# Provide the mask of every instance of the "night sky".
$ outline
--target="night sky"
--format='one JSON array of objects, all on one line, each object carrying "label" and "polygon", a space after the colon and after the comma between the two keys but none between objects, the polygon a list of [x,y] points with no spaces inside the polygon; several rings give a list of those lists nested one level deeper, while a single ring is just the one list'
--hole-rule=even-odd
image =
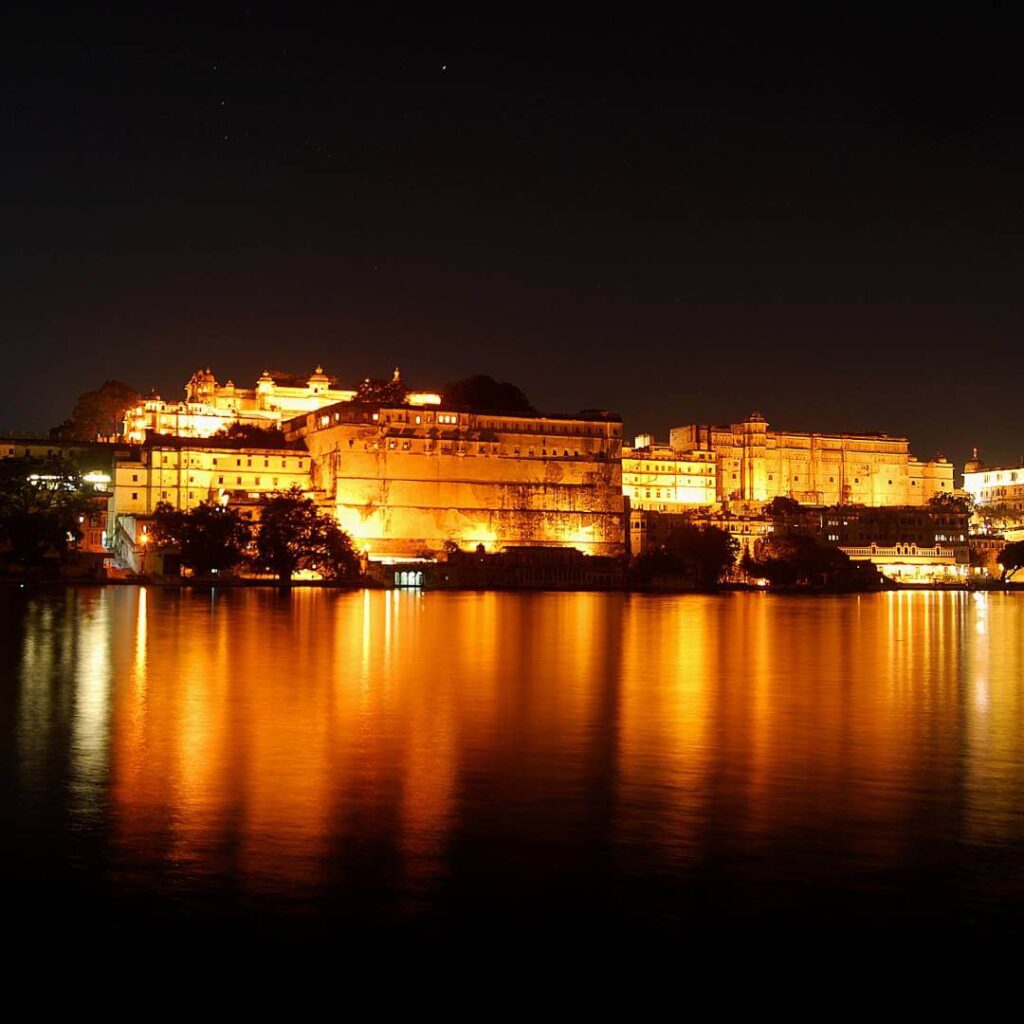
[{"label": "night sky", "polygon": [[239,10],[214,23],[175,7],[148,5],[134,20],[47,11],[44,22],[5,24],[0,65],[3,142],[0,307],[6,383],[0,428],[42,429],[65,418],[79,392],[113,377],[173,399],[200,364],[249,387],[264,367],[305,372],[319,362],[347,383],[400,366],[408,383],[423,388],[479,372],[514,381],[545,411],[612,408],[625,416],[627,434],[695,421],[730,422],[758,409],[777,427],[827,431],[871,429],[908,434],[921,458],[941,451],[960,465],[974,443],[993,461],[1024,454],[1021,426],[1024,136],[1020,116],[1024,85],[1016,33],[963,7],[957,21],[872,21],[857,7],[843,20],[708,18],[683,13],[664,23],[619,4],[604,22],[582,9],[577,24],[531,23],[519,7],[471,9],[505,12],[505,23],[460,14],[415,24],[391,6],[374,22],[310,16],[286,24]]}]

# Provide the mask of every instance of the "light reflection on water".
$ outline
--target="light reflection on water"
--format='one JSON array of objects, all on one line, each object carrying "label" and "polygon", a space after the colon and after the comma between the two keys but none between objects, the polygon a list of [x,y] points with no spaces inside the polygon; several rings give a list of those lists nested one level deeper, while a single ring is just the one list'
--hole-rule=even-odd
[{"label": "light reflection on water", "polygon": [[807,599],[752,594],[664,597],[606,594],[424,594],[414,591],[167,591],[150,587],[0,593],[5,625],[4,741],[16,859],[26,879],[62,877],[61,891],[151,913],[433,923],[534,914],[562,920],[623,918],[663,925],[743,917],[841,912],[904,920],[991,924],[1020,919],[1024,838],[1024,599],[1016,595],[923,592]]}]

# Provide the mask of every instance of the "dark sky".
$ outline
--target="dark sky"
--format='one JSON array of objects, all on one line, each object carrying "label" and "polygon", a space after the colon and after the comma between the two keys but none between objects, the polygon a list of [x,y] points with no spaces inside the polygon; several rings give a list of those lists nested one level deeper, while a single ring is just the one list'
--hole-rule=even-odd
[{"label": "dark sky", "polygon": [[973,443],[990,459],[1015,460],[1024,450],[1021,420],[1024,135],[1020,115],[1024,83],[1015,32],[964,7],[957,20],[874,21],[857,10],[818,21],[678,14],[665,22],[618,4],[607,21],[582,11],[575,25],[528,21],[520,8],[506,7],[504,23],[459,14],[414,24],[386,4],[373,21],[303,12],[287,23],[238,9],[215,22],[177,6],[147,5],[145,16],[112,20],[94,10],[5,25],[0,64],[3,141],[0,306],[6,385],[0,427],[44,428],[65,417],[77,393],[112,377],[174,398],[197,365],[250,386],[263,367],[308,371],[318,361],[348,382],[400,366],[408,382],[427,387],[479,371],[516,382],[545,410],[609,407],[623,413],[628,433],[688,422],[736,420],[756,409],[780,428],[906,432],[922,458],[942,451],[960,464]]}]

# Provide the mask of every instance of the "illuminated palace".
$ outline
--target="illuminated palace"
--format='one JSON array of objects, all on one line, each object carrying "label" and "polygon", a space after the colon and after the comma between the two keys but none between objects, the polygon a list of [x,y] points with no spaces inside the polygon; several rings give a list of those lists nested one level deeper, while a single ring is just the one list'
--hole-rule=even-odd
[{"label": "illuminated palace", "polygon": [[1011,515],[1024,519],[1024,461],[1015,466],[986,466],[979,457],[978,449],[973,449],[972,458],[964,465],[964,490],[971,495],[978,506],[1001,506]]},{"label": "illuminated palace", "polygon": [[[209,438],[234,424],[271,429],[279,428],[282,420],[329,405],[354,400],[355,390],[337,388],[337,382],[318,366],[306,380],[289,375],[264,371],[252,389],[238,388],[231,379],[221,386],[209,368],[197,370],[186,384],[184,401],[166,402],[155,394],[126,412],[124,434],[128,441],[143,443],[148,432],[184,437]],[[440,404],[440,396],[432,393],[410,393],[406,398],[410,405],[423,406]],[[399,373],[396,368],[394,380],[399,381]]]},{"label": "illuminated palace", "polygon": [[[302,387],[263,375],[253,391],[218,385],[211,371],[198,371],[188,382],[185,401],[173,407],[151,398],[126,414],[126,433],[141,445],[131,457],[119,459],[114,472],[110,532],[122,560],[135,566],[148,529],[147,519],[161,500],[183,510],[213,499],[257,515],[261,496],[295,486],[335,513],[360,550],[373,558],[430,557],[454,546],[495,551],[507,546],[574,547],[587,554],[618,555],[626,551],[621,468],[621,420],[613,414],[598,412],[575,416],[501,415],[443,409],[439,394],[412,392],[403,404],[357,402],[355,392],[332,388],[332,380],[318,367]],[[271,428],[257,440],[224,435],[225,428],[236,425]]]},{"label": "illuminated palace", "polygon": [[428,555],[443,551],[447,543],[490,549],[519,545],[575,547],[587,554],[616,555],[624,552],[624,523],[621,472],[621,421],[608,412],[574,416],[522,416],[400,406],[369,407],[355,403],[339,403],[283,424],[288,441],[304,441],[313,461],[313,484],[335,507],[342,526],[371,555]]},{"label": "illuminated palace", "polygon": [[841,434],[783,432],[771,430],[762,415],[755,413],[741,422],[723,426],[691,425],[672,428],[669,447],[692,460],[699,452],[713,455],[716,472],[716,501],[721,502],[767,502],[780,495],[807,505],[921,506],[937,493],[953,491],[953,466],[943,457],[923,462],[910,454],[908,438],[879,433]]}]

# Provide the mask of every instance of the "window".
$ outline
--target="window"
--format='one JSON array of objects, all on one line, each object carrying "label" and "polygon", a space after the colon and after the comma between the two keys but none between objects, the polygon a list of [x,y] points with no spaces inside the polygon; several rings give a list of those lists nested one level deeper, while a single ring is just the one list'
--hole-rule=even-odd
[{"label": "window", "polygon": [[237,484],[242,484],[242,477],[240,476],[239,475],[236,479]]},{"label": "window", "polygon": [[261,484],[261,478],[256,476],[255,481],[255,486],[260,486]]},{"label": "window", "polygon": [[241,465],[241,459],[239,458],[240,459],[236,459],[236,466],[240,467]]},{"label": "window", "polygon": [[132,482],[137,482],[138,480],[138,474],[132,474],[131,478]]},{"label": "window", "polygon": [[138,500],[138,493],[136,492],[132,492],[131,494],[131,498],[134,502],[134,500]]},{"label": "window", "polygon": [[264,466],[265,468],[269,468],[269,459],[265,457],[264,462]]},{"label": "window", "polygon": [[219,485],[224,483],[224,479],[223,475],[218,477],[218,481]]}]

